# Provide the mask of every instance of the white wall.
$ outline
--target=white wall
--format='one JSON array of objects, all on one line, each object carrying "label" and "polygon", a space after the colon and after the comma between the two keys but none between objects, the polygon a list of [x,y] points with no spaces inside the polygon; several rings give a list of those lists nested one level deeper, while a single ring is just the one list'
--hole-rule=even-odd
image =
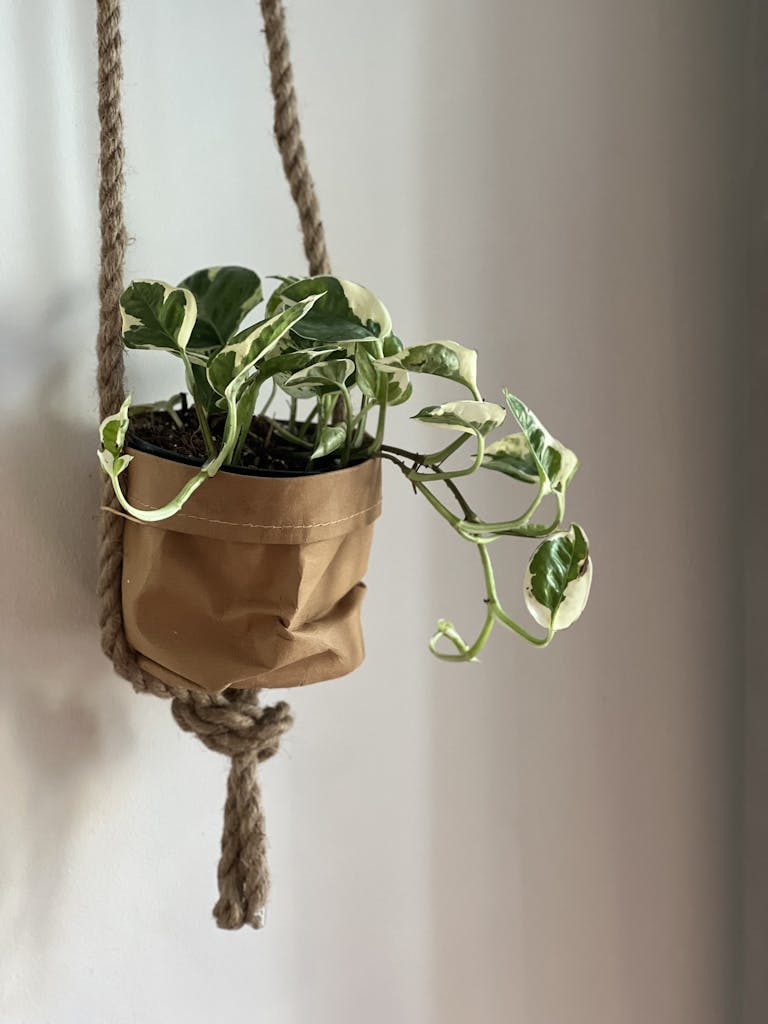
[{"label": "white wall", "polygon": [[[80,0],[1,1],[0,304],[3,588],[0,687],[0,1019],[16,1024],[203,1022],[245,1015],[274,1024],[732,1024],[738,1019],[739,661],[727,544],[736,523],[728,498],[743,260],[740,193],[741,7],[711,0],[439,3],[292,2],[289,13],[301,106],[336,270],[370,284],[386,299],[406,340],[450,336],[480,347],[486,392],[512,385],[582,457],[570,513],[589,528],[597,563],[592,603],[580,626],[543,654],[499,634],[480,666],[446,669],[426,655],[424,641],[438,615],[449,614],[469,633],[481,614],[477,568],[392,473],[368,582],[366,665],[352,678],[291,694],[298,723],[264,773],[274,886],[267,930],[219,933],[210,915],[226,765],[173,725],[167,707],[115,679],[98,651],[93,593],[97,484],[93,348],[97,270],[95,60],[91,4]],[[267,273],[300,268],[300,243],[271,138],[266,69],[255,0],[161,4],[132,0],[125,10],[129,273],[176,279],[203,264],[241,261]],[[176,383],[162,359],[130,359],[136,394],[147,397]],[[499,580],[514,595],[522,569],[520,552],[499,553]]]}]

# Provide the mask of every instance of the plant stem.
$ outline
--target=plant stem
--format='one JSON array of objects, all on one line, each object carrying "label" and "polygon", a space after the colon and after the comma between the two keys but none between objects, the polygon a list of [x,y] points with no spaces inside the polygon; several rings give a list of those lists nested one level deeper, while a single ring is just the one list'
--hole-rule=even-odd
[{"label": "plant stem", "polygon": [[379,404],[379,413],[376,434],[371,444],[366,450],[366,456],[372,456],[383,448],[383,440],[385,428],[388,404],[386,398]]},{"label": "plant stem", "polygon": [[484,439],[479,431],[473,431],[477,439],[477,449],[474,460],[471,466],[461,470],[450,471],[431,473],[421,473],[418,469],[414,468],[409,475],[409,479],[413,480],[418,479],[424,481],[445,481],[474,474],[479,469],[483,459],[485,450],[485,444]]},{"label": "plant stem", "polygon": [[307,430],[311,423],[319,413],[319,402],[317,402],[307,417],[306,416],[298,431],[298,436],[302,438],[306,437]]},{"label": "plant stem", "polygon": [[458,529],[461,520],[450,511],[429,489],[425,484],[419,482],[411,481],[417,489],[435,509],[454,529]]},{"label": "plant stem", "polygon": [[409,479],[410,469],[387,448],[382,448],[376,452],[371,453],[375,456],[393,462],[410,481],[415,489],[421,493],[435,509],[455,530],[461,520],[455,515],[431,492],[427,486],[417,481]]},{"label": "plant stem", "polygon": [[183,487],[176,496],[163,507],[156,509],[138,509],[131,504],[123,493],[117,475],[110,474],[113,489],[118,500],[123,509],[135,519],[145,522],[157,522],[171,517],[180,510],[191,495],[204,482],[208,479],[210,474],[207,470],[208,462],[199,472],[192,477]]},{"label": "plant stem", "polygon": [[273,378],[270,393],[264,405],[258,414],[261,416],[265,416],[273,401],[277,393],[277,384]]},{"label": "plant stem", "polygon": [[[498,598],[492,564],[487,546],[478,544],[478,549],[482,564],[486,588],[486,616],[481,630],[473,644],[467,645],[450,623],[440,622],[438,632],[430,639],[430,649],[440,660],[459,662],[474,660],[486,644],[496,621],[515,632],[534,646],[545,647],[550,643],[554,632],[550,624],[545,637],[541,638],[536,637],[515,621],[505,612]],[[436,645],[442,635],[452,642],[459,653],[455,654],[446,654],[436,650]]]},{"label": "plant stem", "polygon": [[237,407],[238,425],[238,439],[231,457],[227,462],[231,465],[238,465],[252,424],[256,401],[257,401],[258,391],[254,389],[242,398]]},{"label": "plant stem", "polygon": [[503,522],[488,523],[481,521],[465,521],[461,523],[462,532],[468,534],[471,540],[476,536],[481,537],[518,536],[534,539],[548,536],[556,530],[562,524],[563,512],[559,507],[558,511],[552,522],[548,524],[535,524],[531,525],[527,524],[528,513],[524,514],[520,519]]},{"label": "plant stem", "polygon": [[197,418],[209,458],[215,459],[217,455],[206,413],[198,399],[196,392],[194,376],[192,370],[192,365],[186,351],[181,352],[188,389],[192,395],[194,402],[195,413]]},{"label": "plant stem", "polygon": [[461,447],[468,439],[472,435],[468,434],[462,434],[458,439],[439,451],[435,453],[424,455],[393,446],[381,444],[382,450],[411,459],[415,463],[423,465],[432,465],[439,464]]},{"label": "plant stem", "polygon": [[294,433],[282,426],[278,421],[273,418],[267,417],[275,433],[279,436],[293,443],[302,448],[311,450],[313,446],[308,442]]},{"label": "plant stem", "polygon": [[467,433],[463,433],[453,442],[448,445],[440,451],[425,458],[425,462],[431,464],[437,464],[441,463],[461,447],[468,440],[471,435]]},{"label": "plant stem", "polygon": [[[534,646],[545,647],[551,642],[553,632],[551,625],[545,637],[537,638],[508,615],[499,601],[488,545],[495,537],[472,536],[468,531],[474,528],[480,530],[487,525],[478,519],[475,513],[451,479],[444,479],[445,483],[458,502],[465,517],[461,519],[455,515],[436,497],[422,480],[413,477],[408,467],[394,454],[389,446],[384,446],[378,453],[379,457],[393,462],[432,506],[463,538],[476,546],[482,563],[486,592],[486,616],[479,634],[471,645],[467,645],[450,623],[444,622],[439,625],[438,632],[430,639],[430,651],[442,660],[459,662],[473,660],[485,646],[496,622],[515,632]],[[446,654],[437,650],[436,645],[442,635],[457,649],[457,654]],[[530,515],[542,498],[538,495],[525,515]],[[536,536],[536,533],[524,533],[521,527],[520,536]],[[528,527],[529,531],[547,529],[543,527]],[[562,508],[559,502],[558,513],[562,519]],[[404,453],[411,457],[413,453]]]},{"label": "plant stem", "polygon": [[478,517],[471,507],[468,504],[457,486],[449,479],[445,479],[445,484],[453,494],[461,508],[466,520],[473,522],[477,521]]},{"label": "plant stem", "polygon": [[346,436],[342,459],[342,466],[346,466],[349,462],[351,456],[354,424],[353,421],[354,417],[351,399],[348,389],[342,385],[341,390],[341,397],[343,401],[345,414],[344,419],[346,427]]},{"label": "plant stem", "polygon": [[368,412],[371,404],[370,400],[364,396],[361,405],[360,410],[356,418],[355,424],[354,445],[355,448],[359,447],[362,443],[364,439]]},{"label": "plant stem", "polygon": [[210,458],[215,458],[216,454],[216,448],[214,443],[205,411],[195,401],[194,407],[197,418],[204,441],[207,453]]},{"label": "plant stem", "polygon": [[482,561],[489,603],[489,607],[496,618],[509,628],[513,630],[533,645],[542,647],[548,645],[553,635],[553,630],[549,628],[546,638],[539,638],[535,637],[509,617],[504,611],[499,601],[497,593],[494,574],[491,559],[487,547],[483,546],[479,548],[480,557]]}]

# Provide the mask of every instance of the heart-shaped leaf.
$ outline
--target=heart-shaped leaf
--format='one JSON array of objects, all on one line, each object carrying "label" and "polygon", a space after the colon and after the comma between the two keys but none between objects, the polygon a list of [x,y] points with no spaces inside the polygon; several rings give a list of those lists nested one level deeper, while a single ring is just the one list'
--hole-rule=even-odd
[{"label": "heart-shaped leaf", "polygon": [[354,364],[350,359],[342,358],[314,363],[297,371],[279,384],[285,392],[293,397],[300,398],[313,396],[338,391],[344,386],[347,379],[354,371]]},{"label": "heart-shaped leaf", "polygon": [[190,349],[216,350],[230,339],[244,318],[264,298],[259,276],[251,270],[238,266],[225,266],[200,270],[184,279],[179,286],[192,292],[197,302],[197,320],[189,342]]},{"label": "heart-shaped leaf", "polygon": [[321,296],[311,315],[293,328],[293,334],[312,344],[342,344],[387,337],[391,334],[391,319],[387,310],[377,297],[363,286],[333,276],[319,276],[299,280],[280,290],[279,299],[280,306],[284,308],[311,295]]},{"label": "heart-shaped leaf", "polygon": [[132,460],[134,456],[128,455],[115,456],[110,452],[104,449],[97,450],[97,455],[103,471],[110,479],[115,480],[127,467]]},{"label": "heart-shaped leaf", "polygon": [[129,409],[132,396],[128,394],[117,413],[105,417],[100,426],[100,437],[103,448],[112,455],[116,457],[122,453],[129,422]]},{"label": "heart-shaped leaf", "polygon": [[365,397],[373,401],[379,401],[381,397],[381,375],[365,345],[356,346],[354,355],[355,369],[355,382]]},{"label": "heart-shaped leaf", "polygon": [[122,454],[127,430],[129,423],[129,408],[132,397],[128,394],[117,413],[111,415],[104,418],[100,425],[100,438],[103,447],[97,453],[100,463],[105,474],[115,481],[132,460],[132,456]]},{"label": "heart-shaped leaf", "polygon": [[505,417],[505,410],[497,404],[483,401],[458,401],[436,406],[427,407],[412,417],[412,419],[453,430],[469,433],[477,433],[484,436],[501,424]]},{"label": "heart-shaped leaf", "polygon": [[347,428],[345,424],[328,424],[321,428],[316,444],[311,456],[312,460],[328,455],[342,447],[346,441],[347,433]]},{"label": "heart-shaped leaf", "polygon": [[138,280],[131,283],[120,298],[123,339],[126,346],[133,349],[159,349],[179,354],[186,349],[195,323],[197,310],[196,301],[192,292],[184,288],[177,288],[160,281]]},{"label": "heart-shaped leaf", "polygon": [[283,380],[287,379],[290,375],[311,365],[315,362],[321,362],[326,360],[328,356],[335,352],[331,349],[304,349],[299,351],[281,352],[276,355],[270,355],[259,364],[258,369],[259,378],[266,380],[276,376]]},{"label": "heart-shaped leaf", "polygon": [[539,473],[538,464],[533,456],[529,445],[523,432],[509,435],[487,446],[482,463],[482,467],[500,472],[526,483],[536,483],[539,479]]},{"label": "heart-shaped leaf", "polygon": [[525,574],[524,585],[525,602],[530,613],[540,625],[557,631],[567,628],[579,618],[587,602],[592,580],[592,566],[587,537],[579,525],[573,524],[569,530],[554,534],[540,545],[533,554]]},{"label": "heart-shaped leaf", "polygon": [[388,365],[402,370],[439,376],[465,385],[479,401],[477,385],[477,352],[452,341],[436,341],[406,348],[394,355],[388,356],[379,361],[382,368]]},{"label": "heart-shaped leaf", "polygon": [[278,343],[287,333],[294,324],[307,314],[320,296],[311,296],[270,318],[242,331],[223,347],[211,360],[208,366],[208,379],[211,386],[219,395],[224,395],[235,381],[242,382],[255,364],[273,351]]},{"label": "heart-shaped leaf", "polygon": [[578,467],[578,460],[575,454],[552,436],[532,411],[519,399],[505,390],[505,395],[508,406],[520,425],[544,486],[544,492],[552,491],[560,496],[564,495],[566,489]]},{"label": "heart-shaped leaf", "polygon": [[373,359],[371,361],[373,369],[378,373],[386,374],[389,379],[391,388],[392,386],[396,393],[401,393],[409,386],[409,375],[407,370],[401,366],[398,360],[399,356],[389,358]]}]

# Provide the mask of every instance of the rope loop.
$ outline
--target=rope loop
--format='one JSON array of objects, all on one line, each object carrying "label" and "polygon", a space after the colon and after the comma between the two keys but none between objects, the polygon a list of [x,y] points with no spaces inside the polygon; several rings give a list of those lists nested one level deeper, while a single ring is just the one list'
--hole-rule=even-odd
[{"label": "rope loop", "polygon": [[257,691],[230,690],[220,695],[197,695],[187,691],[174,697],[171,706],[173,716],[180,728],[197,736],[200,741],[211,750],[230,757],[253,757],[260,763],[277,754],[280,738],[294,723],[288,703],[281,701],[272,706],[259,706]]}]

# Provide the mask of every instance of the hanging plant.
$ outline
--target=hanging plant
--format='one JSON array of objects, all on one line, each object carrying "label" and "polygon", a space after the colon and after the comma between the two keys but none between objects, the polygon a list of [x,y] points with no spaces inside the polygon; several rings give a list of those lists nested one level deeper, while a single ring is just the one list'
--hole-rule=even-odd
[{"label": "hanging plant", "polygon": [[[588,596],[592,571],[586,535],[578,525],[563,527],[567,490],[578,465],[574,454],[553,437],[521,400],[506,390],[488,402],[479,389],[476,351],[449,340],[406,345],[394,332],[387,308],[370,290],[331,275],[324,231],[302,140],[282,0],[260,0],[274,102],[274,130],[290,192],[296,204],[310,276],[278,278],[265,304],[260,276],[240,266],[198,270],[175,287],[159,281],[136,280],[124,290],[123,121],[120,108],[121,52],[119,0],[96,0],[99,68],[101,274],[99,280],[98,386],[102,445],[98,455],[106,477],[99,541],[98,594],[102,646],[115,668],[138,691],[170,699],[174,720],[212,750],[230,758],[214,917],[221,928],[262,927],[270,882],[257,766],[274,755],[293,718],[285,701],[262,707],[258,695],[263,687],[298,686],[344,675],[364,659],[359,613],[374,523],[381,510],[381,464],[390,461],[461,542],[475,546],[482,568],[484,621],[476,638],[467,642],[449,620],[440,620],[429,647],[442,660],[463,662],[476,659],[498,624],[542,648],[580,616]],[[182,363],[186,392],[145,405],[132,405],[124,385],[123,349],[160,349]],[[491,560],[493,545],[510,536],[537,543],[523,580],[524,601],[537,626],[526,627],[509,616],[498,593]],[[419,451],[391,444],[388,409],[408,402],[417,423],[453,432],[454,438]],[[464,490],[469,479],[487,470],[509,497],[510,518],[489,522],[474,510]],[[443,379],[447,401],[420,408],[417,383],[423,374]],[[287,411],[279,415],[275,397],[287,398]]]},{"label": "hanging plant", "polygon": [[[130,397],[102,423],[100,461],[122,508],[135,522],[160,524],[179,516],[187,537],[194,521],[197,547],[159,546],[156,537],[141,531],[128,543],[124,603],[129,639],[166,678],[220,691],[229,686],[297,685],[348,672],[363,656],[357,630],[346,638],[355,653],[338,646],[339,604],[357,621],[358,603],[349,601],[348,575],[335,560],[304,559],[289,600],[282,581],[269,615],[264,608],[279,554],[269,548],[292,531],[319,528],[327,545],[331,508],[317,504],[320,473],[332,475],[334,487],[349,488],[349,507],[339,509],[332,529],[336,537],[369,527],[379,508],[379,478],[371,460],[390,460],[459,538],[476,546],[483,571],[485,619],[477,638],[468,644],[449,620],[441,620],[429,644],[434,655],[449,661],[475,660],[497,623],[540,647],[578,619],[588,599],[592,570],[586,535],[577,524],[562,530],[567,489],[579,464],[575,454],[554,438],[522,400],[504,390],[504,405],[483,400],[477,381],[477,352],[449,340],[407,346],[394,334],[388,309],[369,289],[335,277],[281,278],[254,325],[241,325],[263,300],[261,280],[252,270],[231,266],[198,271],[174,287],[159,281],[134,281],[120,301],[125,347],[166,351],[182,361],[191,404],[184,395],[131,409]],[[387,409],[414,400],[414,379],[426,373],[467,391],[468,397],[418,409],[411,419],[458,434],[455,439],[431,452],[417,452],[387,443]],[[508,537],[540,540],[524,576],[525,604],[543,632],[536,636],[506,613],[497,591],[491,559],[492,543]],[[473,511],[462,489],[468,477],[488,469],[508,478],[499,482],[522,507],[503,521],[488,522]],[[223,571],[226,551],[215,543],[244,531],[262,547],[249,601],[237,581],[242,574],[241,551]],[[233,469],[240,473],[229,485],[232,507],[221,509],[221,487],[215,492],[217,515],[212,517],[204,500],[188,510],[195,493]],[[197,466],[181,471],[178,490],[167,498],[169,455]],[[242,522],[243,501],[252,514],[254,496],[266,490],[271,507],[261,510],[262,522]],[[269,414],[278,391],[288,397],[290,412],[285,420]],[[297,516],[302,476],[312,500],[309,516]],[[545,498],[552,495],[554,508],[549,522],[534,521]],[[195,556],[202,562],[193,590],[200,602],[188,597]],[[363,557],[356,559],[357,583],[364,572],[370,539],[368,530]],[[138,454],[137,475],[124,490],[124,474]],[[204,529],[212,542],[202,558],[196,555]],[[311,650],[304,650],[307,623],[312,622]],[[313,620],[301,591],[312,593]],[[283,478],[277,485],[263,478],[271,473]],[[321,539],[306,532],[304,547]],[[182,579],[187,597],[174,592]],[[288,502],[284,477],[292,478]],[[201,661],[199,645],[211,653]]]}]

